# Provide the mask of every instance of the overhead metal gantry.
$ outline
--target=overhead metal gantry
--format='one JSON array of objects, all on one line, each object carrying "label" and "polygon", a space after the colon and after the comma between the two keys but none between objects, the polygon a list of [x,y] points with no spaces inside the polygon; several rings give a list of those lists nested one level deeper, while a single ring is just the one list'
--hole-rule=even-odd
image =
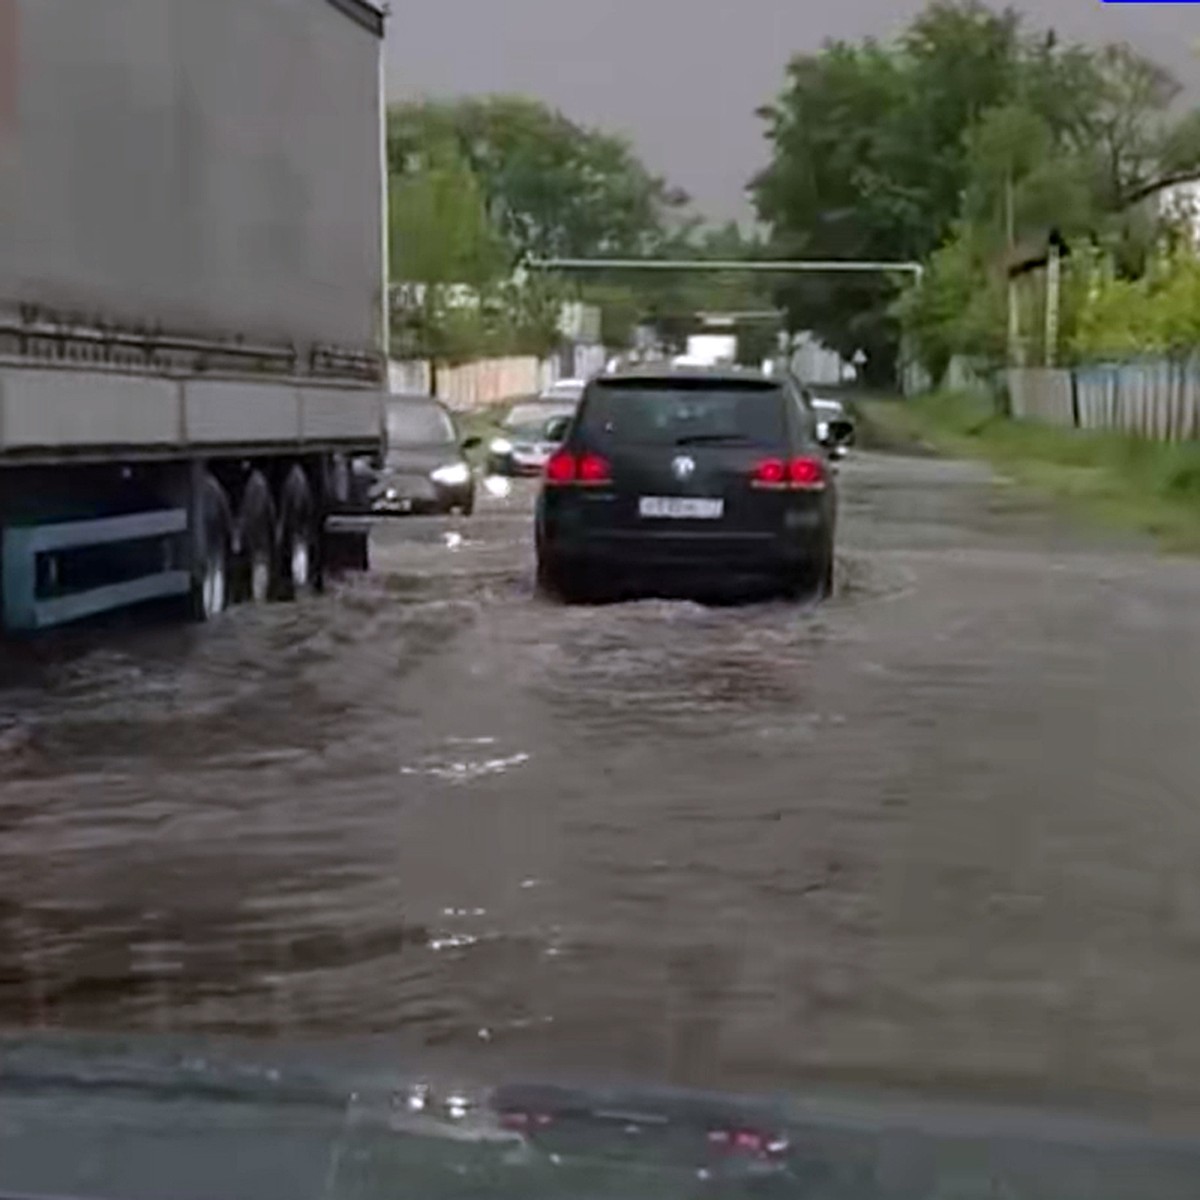
[{"label": "overhead metal gantry", "polygon": [[523,265],[530,270],[548,271],[601,270],[706,271],[796,273],[841,273],[910,274],[919,282],[925,272],[921,263],[911,261],[871,260],[745,260],[626,258],[588,258],[550,257],[526,259]]}]

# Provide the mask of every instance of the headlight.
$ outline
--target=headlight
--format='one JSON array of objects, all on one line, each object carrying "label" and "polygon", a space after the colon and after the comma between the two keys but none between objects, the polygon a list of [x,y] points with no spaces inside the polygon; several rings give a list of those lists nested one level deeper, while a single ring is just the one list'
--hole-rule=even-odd
[{"label": "headlight", "polygon": [[431,472],[431,478],[436,483],[447,486],[459,486],[467,483],[470,478],[470,469],[465,463],[459,462],[437,468]]},{"label": "headlight", "polygon": [[512,453],[513,447],[510,441],[501,437],[492,440],[489,447],[490,452],[497,455],[502,456]]},{"label": "headlight", "polygon": [[392,487],[386,487],[384,494],[386,500],[391,501],[398,499],[398,492],[396,488]]},{"label": "headlight", "polygon": [[825,441],[829,436],[830,429],[829,422],[821,421],[816,424],[816,433],[818,441]]}]

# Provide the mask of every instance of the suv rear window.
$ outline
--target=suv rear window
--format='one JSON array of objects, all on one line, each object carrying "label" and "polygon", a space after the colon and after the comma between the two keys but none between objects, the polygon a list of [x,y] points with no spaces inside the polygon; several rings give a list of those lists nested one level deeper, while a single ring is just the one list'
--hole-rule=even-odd
[{"label": "suv rear window", "polygon": [[585,398],[580,429],[583,436],[601,441],[673,445],[727,441],[775,446],[787,439],[782,389],[776,386],[740,385],[726,381],[696,384],[671,381],[594,383]]}]

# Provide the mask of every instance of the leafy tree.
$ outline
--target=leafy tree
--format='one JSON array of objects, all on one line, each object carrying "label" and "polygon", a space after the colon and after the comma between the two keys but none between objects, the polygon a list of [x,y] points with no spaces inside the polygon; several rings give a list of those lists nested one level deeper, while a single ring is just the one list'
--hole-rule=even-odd
[{"label": "leafy tree", "polygon": [[655,247],[688,199],[646,169],[623,138],[580,125],[538,101],[518,96],[499,95],[397,105],[389,113],[388,142],[391,175],[403,177],[430,144],[451,139],[478,181],[492,222],[505,238],[513,256],[578,256],[645,252]]},{"label": "leafy tree", "polygon": [[[774,160],[753,184],[759,216],[770,225],[780,250],[800,257],[922,260],[945,238],[957,216],[966,177],[965,133],[981,113],[1001,102],[1016,87],[1018,23],[1012,12],[994,13],[976,3],[935,3],[893,45],[830,43],[820,54],[795,58],[789,69],[787,86],[775,104],[762,110]],[[895,282],[881,277],[801,277],[778,290],[794,328],[810,328],[848,358],[860,349],[866,352],[868,377],[890,379],[899,332],[891,310]]]},{"label": "leafy tree", "polygon": [[451,362],[461,361],[482,353],[547,353],[556,343],[562,288],[556,281],[537,277],[512,279],[509,248],[490,219],[479,182],[452,139],[442,138],[409,158],[406,173],[391,179],[389,218],[392,278],[400,287],[393,321],[399,353]]},{"label": "leafy tree", "polygon": [[389,219],[391,276],[397,281],[438,284],[455,283],[479,285],[497,277],[505,268],[505,247],[492,226],[476,178],[451,142],[433,144],[423,155],[420,167],[389,180]]},{"label": "leafy tree", "polygon": [[910,339],[913,351],[932,379],[941,380],[953,356],[959,354],[996,363],[1003,359],[1005,328],[1005,292],[1001,274],[990,268],[988,249],[973,238],[970,229],[960,228],[953,237],[930,257],[921,286],[910,289],[900,300],[895,309]]},{"label": "leafy tree", "polygon": [[1067,233],[1090,228],[1096,216],[1089,185],[1090,163],[1085,159],[1075,158],[1057,143],[1051,124],[1037,112],[1016,102],[987,110],[965,137],[967,180],[961,207],[963,218],[975,228],[983,240],[1007,249],[1034,236],[1042,241],[1053,228]]},{"label": "leafy tree", "polygon": [[[1180,84],[1167,70],[1143,57],[1124,44],[1107,46],[1098,54],[1097,65],[1101,81],[1089,128],[1097,160],[1102,198],[1114,209],[1122,207],[1138,192],[1161,176],[1160,165],[1172,134],[1165,114],[1181,90]],[[1183,154],[1183,145],[1174,146],[1176,154]]]},{"label": "leafy tree", "polygon": [[447,288],[458,285],[479,290],[498,279],[505,266],[505,247],[489,221],[477,180],[451,141],[443,140],[430,145],[404,175],[389,180],[389,218],[390,270],[394,284],[415,285],[415,295],[394,308],[393,324],[399,353],[444,358],[455,357],[454,346],[464,337],[463,324],[473,318],[459,306],[450,305]]},{"label": "leafy tree", "polygon": [[[1001,258],[1017,243],[1043,237],[1052,228],[1113,242],[1129,270],[1141,270],[1147,248],[1141,229],[1122,216],[1132,202],[1175,180],[1200,174],[1200,116],[1173,122],[1168,109],[1179,88],[1171,76],[1124,45],[1095,51],[1061,43],[1053,32],[1027,36],[1012,10],[996,12],[973,0],[937,0],[893,43],[832,44],[791,64],[785,89],[774,105],[762,110],[774,156],[753,185],[759,214],[770,226],[779,251],[822,258],[927,259],[942,247],[924,281],[930,295],[895,305],[895,284],[881,278],[803,277],[778,291],[794,328],[811,328],[841,353],[867,352],[869,377],[888,379],[899,338],[898,319],[925,321],[922,336],[952,337],[956,325],[973,345],[980,331],[966,305],[969,279],[992,299],[977,308],[991,311]],[[933,319],[954,296],[963,303],[956,321]]]}]

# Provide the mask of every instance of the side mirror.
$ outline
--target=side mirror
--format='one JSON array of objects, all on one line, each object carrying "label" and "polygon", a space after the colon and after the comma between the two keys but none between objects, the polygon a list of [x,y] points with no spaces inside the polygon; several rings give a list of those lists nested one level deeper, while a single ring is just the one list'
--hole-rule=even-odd
[{"label": "side mirror", "polygon": [[470,435],[462,440],[461,446],[464,451],[471,451],[480,447],[483,443],[482,438],[476,435]]},{"label": "side mirror", "polygon": [[565,438],[569,429],[571,421],[570,417],[565,416],[551,419],[545,427],[544,433],[547,441],[558,443],[562,442]]}]

